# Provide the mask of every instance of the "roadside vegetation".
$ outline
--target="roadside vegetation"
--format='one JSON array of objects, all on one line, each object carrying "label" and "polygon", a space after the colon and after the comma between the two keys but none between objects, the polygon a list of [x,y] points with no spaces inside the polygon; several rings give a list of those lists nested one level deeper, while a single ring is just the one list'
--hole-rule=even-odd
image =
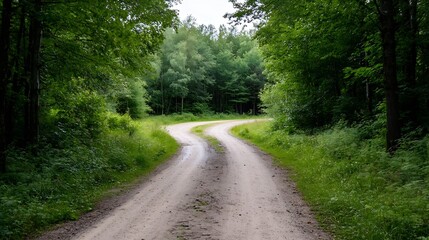
[{"label": "roadside vegetation", "polygon": [[278,164],[288,169],[290,175],[296,182],[305,199],[316,213],[318,220],[324,228],[333,233],[336,239],[428,239],[429,233],[429,160],[429,150],[428,139],[404,142],[393,157],[385,152],[383,137],[367,139],[366,134],[371,130],[366,127],[347,127],[343,125],[338,125],[330,129],[312,135],[304,134],[289,134],[282,130],[273,130],[271,122],[258,122],[236,127],[232,130],[234,134],[253,143],[264,151],[272,155]]},{"label": "roadside vegetation", "polygon": [[20,239],[37,233],[53,224],[71,220],[76,220],[81,214],[91,210],[97,202],[108,194],[111,188],[122,187],[147,174],[174,154],[178,150],[178,145],[161,127],[158,123],[150,119],[134,121],[127,115],[121,116],[110,113],[105,122],[106,127],[97,139],[79,139],[74,143],[67,141],[57,142],[55,147],[50,144],[40,144],[43,149],[36,155],[32,154],[32,149],[12,149],[8,155],[9,171],[0,177],[0,239]]}]

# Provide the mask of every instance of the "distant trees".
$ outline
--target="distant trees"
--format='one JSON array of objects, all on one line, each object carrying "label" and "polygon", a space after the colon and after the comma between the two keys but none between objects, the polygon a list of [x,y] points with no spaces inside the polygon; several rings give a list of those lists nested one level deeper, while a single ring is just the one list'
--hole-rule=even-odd
[{"label": "distant trees", "polygon": [[[164,29],[172,26],[176,13],[168,7],[175,1],[154,0],[132,1],[88,1],[2,0],[0,7],[1,15],[0,50],[0,172],[6,171],[6,151],[11,145],[25,147],[38,143],[41,138],[46,140],[48,136],[56,136],[62,139],[66,136],[79,135],[83,133],[97,133],[102,125],[97,114],[105,112],[110,105],[114,110],[116,104],[119,111],[128,111],[132,116],[141,114],[130,110],[132,104],[127,98],[139,95],[139,100],[132,103],[144,106],[143,88],[144,82],[139,78],[150,66],[148,57],[157,50],[163,39]],[[129,107],[124,107],[125,102]]]},{"label": "distant trees", "polygon": [[264,69],[260,52],[258,46],[249,33],[237,32],[234,28],[228,29],[222,26],[218,31],[212,26],[197,26],[192,18],[188,18],[176,31],[172,29],[167,30],[165,34],[166,38],[155,65],[156,74],[147,79],[150,96],[149,104],[156,114],[163,114],[189,112],[196,113],[218,112],[237,113],[250,113],[255,114],[259,112],[259,93],[265,82],[265,77],[262,73]]},{"label": "distant trees", "polygon": [[243,3],[232,1],[239,10],[232,17],[241,20],[259,19],[262,23],[256,35],[267,61],[266,65],[270,84],[264,91],[263,100],[268,112],[274,116],[278,127],[294,130],[299,129],[311,129],[331,124],[341,119],[351,123],[359,123],[369,120],[376,120],[385,124],[386,148],[393,153],[397,147],[401,136],[408,135],[418,129],[427,132],[428,128],[428,65],[428,34],[429,26],[427,11],[429,4],[427,0],[379,0],[329,1],[325,0],[309,1],[297,1],[293,0],[281,1],[250,0]]}]

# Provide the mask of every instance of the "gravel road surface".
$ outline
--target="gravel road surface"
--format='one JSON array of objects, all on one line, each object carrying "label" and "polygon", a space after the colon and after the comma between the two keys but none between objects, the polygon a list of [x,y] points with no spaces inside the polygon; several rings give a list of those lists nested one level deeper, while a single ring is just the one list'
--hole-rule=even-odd
[{"label": "gravel road surface", "polygon": [[[117,240],[188,239],[215,239],[236,240],[289,239],[293,240],[330,239],[328,235],[320,230],[310,210],[302,200],[293,182],[288,178],[287,173],[273,164],[269,156],[229,134],[229,129],[234,126],[256,120],[232,120],[228,121],[186,123],[169,126],[167,130],[182,146],[180,152],[167,164],[150,177],[121,198],[102,204],[102,208],[76,222],[68,224],[40,238],[41,239]],[[191,129],[197,125],[214,124],[207,129],[206,134],[217,138],[223,147],[223,152],[217,152],[202,139],[191,133]]]}]

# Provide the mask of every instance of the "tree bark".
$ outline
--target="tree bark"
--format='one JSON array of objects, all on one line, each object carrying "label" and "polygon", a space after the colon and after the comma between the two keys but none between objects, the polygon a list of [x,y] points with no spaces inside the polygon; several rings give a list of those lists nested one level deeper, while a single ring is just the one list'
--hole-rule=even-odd
[{"label": "tree bark", "polygon": [[394,4],[394,0],[380,0],[379,16],[380,20],[383,52],[383,58],[384,80],[386,101],[387,113],[387,133],[386,137],[387,143],[387,151],[394,153],[397,149],[399,145],[398,141],[401,136],[401,128],[399,118],[399,107],[398,92],[397,73],[396,50],[396,42],[395,38],[396,30]]},{"label": "tree bark", "polygon": [[27,97],[26,112],[26,125],[25,129],[26,131],[26,139],[28,143],[35,143],[38,141],[39,131],[39,108],[40,74],[40,50],[42,35],[41,8],[42,2],[41,0],[33,0],[33,10],[30,15],[29,47],[28,50],[29,51],[27,68],[28,80],[28,85],[26,93]]},{"label": "tree bark", "polygon": [[16,137],[15,125],[16,121],[16,108],[17,102],[20,97],[20,88],[25,80],[23,74],[23,69],[25,60],[23,60],[23,55],[25,51],[23,48],[24,45],[23,40],[27,29],[26,24],[26,12],[24,4],[20,3],[20,7],[19,26],[15,40],[16,48],[15,46],[15,51],[11,60],[11,67],[10,65],[11,73],[9,79],[10,79],[12,87],[8,98],[6,102],[6,118],[5,122],[6,130],[6,137],[9,142],[16,141],[20,137],[22,141],[22,136]]},{"label": "tree bark", "polygon": [[9,70],[9,60],[10,38],[11,19],[12,13],[12,0],[3,0],[2,17],[0,37],[0,102],[0,172],[6,172],[6,151],[8,143],[7,139],[6,128],[6,103],[7,89]]},{"label": "tree bark", "polygon": [[405,81],[408,91],[406,98],[405,106],[408,113],[408,121],[411,125],[415,127],[419,125],[418,114],[419,116],[419,102],[418,95],[416,92],[416,84],[417,86],[416,77],[417,51],[418,20],[417,22],[417,0],[403,0],[404,10],[404,20],[405,36],[407,45],[405,55],[404,71],[405,77]]}]

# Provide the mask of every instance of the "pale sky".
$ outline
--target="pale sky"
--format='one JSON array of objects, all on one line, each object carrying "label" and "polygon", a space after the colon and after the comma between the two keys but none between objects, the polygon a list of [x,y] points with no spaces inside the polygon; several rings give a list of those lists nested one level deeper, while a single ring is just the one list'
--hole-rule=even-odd
[{"label": "pale sky", "polygon": [[202,24],[207,25],[211,24],[218,28],[221,24],[228,25],[228,19],[223,18],[224,13],[233,13],[234,11],[233,5],[227,0],[182,0],[182,3],[174,7],[174,8],[179,10],[179,15],[181,20],[184,20],[188,15],[192,15],[196,19],[198,24]]}]

